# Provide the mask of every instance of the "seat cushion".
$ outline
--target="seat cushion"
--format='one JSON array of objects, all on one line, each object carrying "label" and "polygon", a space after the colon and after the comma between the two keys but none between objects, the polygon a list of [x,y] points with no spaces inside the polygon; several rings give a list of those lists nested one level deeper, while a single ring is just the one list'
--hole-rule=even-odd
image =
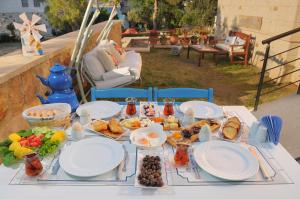
[{"label": "seat cushion", "polygon": [[93,50],[89,52],[83,56],[83,61],[85,66],[87,70],[86,70],[87,72],[93,80],[102,80],[102,76],[105,72],[105,70],[103,66],[101,61],[99,60],[97,51],[94,48]]},{"label": "seat cushion", "polygon": [[142,59],[140,53],[137,53],[133,51],[128,51],[127,53],[126,51],[126,56],[123,62],[121,62],[118,66],[118,68],[128,67],[130,71],[132,71],[135,75],[136,79],[139,79],[140,77],[141,70],[142,66]]},{"label": "seat cushion", "polygon": [[222,50],[227,51],[229,52],[230,50],[230,45],[223,43],[218,43],[217,42],[216,47]]},{"label": "seat cushion", "polygon": [[245,45],[246,41],[245,40],[240,38],[241,37],[237,37],[237,38],[235,42],[236,45]]},{"label": "seat cushion", "polygon": [[122,68],[118,68],[108,72],[104,73],[103,76],[102,75],[104,81],[110,80],[125,76],[129,76],[131,75],[128,67],[124,67]]},{"label": "seat cushion", "polygon": [[116,58],[111,54],[113,53],[110,53],[108,49],[102,49],[96,48],[96,53],[97,51],[98,58],[101,62],[106,72],[111,71],[116,68],[117,68],[117,67],[119,63]]},{"label": "seat cushion", "polygon": [[122,77],[121,77],[105,81],[95,81],[96,88],[100,88],[98,89],[105,88],[110,88],[117,87],[133,82],[134,80],[132,76],[124,76]]},{"label": "seat cushion", "polygon": [[124,56],[120,55],[120,53],[115,49],[114,45],[107,40],[104,40],[100,42],[96,47],[98,49],[105,49],[109,51],[117,60],[118,62],[122,62],[124,60]]},{"label": "seat cushion", "polygon": [[227,36],[224,43],[228,45],[234,45],[237,38],[236,36]]}]

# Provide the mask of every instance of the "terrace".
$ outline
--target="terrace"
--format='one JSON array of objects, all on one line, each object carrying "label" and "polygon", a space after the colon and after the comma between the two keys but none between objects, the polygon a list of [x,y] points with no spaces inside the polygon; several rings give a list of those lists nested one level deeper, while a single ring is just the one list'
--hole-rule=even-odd
[{"label": "terrace", "polygon": [[[66,192],[74,198],[107,196],[113,198],[152,197],[157,198],[166,197],[179,198],[196,195],[231,198],[260,198],[267,194],[271,197],[297,198],[299,194],[300,171],[299,123],[300,106],[299,61],[300,3],[295,0],[273,2],[269,5],[258,0],[238,3],[226,0],[187,1],[183,0],[145,1],[136,0],[100,2],[92,0],[76,5],[69,0],[57,5],[48,0],[41,3],[48,6],[47,23],[59,24],[64,16],[57,17],[55,13],[65,12],[65,16],[80,13],[76,23],[65,21],[60,30],[67,29],[68,33],[50,37],[42,24],[28,23],[45,19],[29,13],[20,16],[24,23],[14,24],[22,39],[22,45],[11,30],[9,37],[13,42],[0,43],[0,173],[0,185],[3,189],[3,198],[17,198],[25,195],[36,198],[32,191],[45,198],[66,196]],[[8,13],[12,17],[11,7],[2,7],[0,12]],[[43,34],[45,40],[41,42],[37,34]],[[287,9],[291,15],[286,16]]]}]

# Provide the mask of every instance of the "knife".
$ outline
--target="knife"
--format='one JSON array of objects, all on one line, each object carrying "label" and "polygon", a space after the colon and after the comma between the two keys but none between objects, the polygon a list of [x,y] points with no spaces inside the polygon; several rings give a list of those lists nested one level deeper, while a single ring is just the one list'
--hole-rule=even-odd
[{"label": "knife", "polygon": [[254,149],[254,148],[250,146],[248,149],[249,149],[249,150],[258,161],[259,163],[259,167],[262,173],[264,178],[269,179],[271,178],[269,173],[264,162],[262,160],[257,153],[256,149]]}]

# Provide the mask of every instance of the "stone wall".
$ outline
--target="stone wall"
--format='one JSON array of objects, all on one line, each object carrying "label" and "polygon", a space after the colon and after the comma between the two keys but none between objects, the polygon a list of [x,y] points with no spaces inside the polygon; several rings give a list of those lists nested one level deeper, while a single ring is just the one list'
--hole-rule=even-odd
[{"label": "stone wall", "polygon": [[[255,39],[253,55],[251,61],[256,66],[261,67],[262,63],[261,58],[262,60],[264,54],[266,45],[262,45],[261,41],[268,38],[300,26],[300,0],[271,0],[267,1],[261,0],[242,0],[238,1],[234,0],[219,0],[218,5],[217,28],[216,33],[219,38],[224,38],[230,30],[238,30],[252,35]],[[300,37],[300,32],[291,36],[283,38],[272,43],[270,54],[272,55],[299,45]],[[300,57],[300,49],[296,49],[296,50],[280,55],[268,62],[268,67],[272,67],[293,59]],[[293,63],[288,67],[282,68],[279,67],[278,70],[273,70],[269,75],[274,78],[285,72],[293,70],[297,67],[300,67],[300,60]],[[300,79],[300,72],[299,72],[280,80],[281,81],[295,81]]]},{"label": "stone wall", "polygon": [[[51,39],[42,43],[46,54],[42,56],[24,57],[22,55],[10,54],[0,57],[0,139],[4,138],[11,132],[17,131],[21,129],[28,128],[28,125],[21,115],[24,110],[32,106],[40,104],[40,103],[36,96],[36,93],[44,94],[48,89],[37,80],[36,75],[47,77],[49,73],[49,68],[55,63],[59,63],[68,66],[75,41],[78,32],[73,32],[53,39]],[[93,26],[94,31],[92,36],[88,43],[86,50],[87,51],[94,47],[96,44],[96,39],[106,22]],[[119,43],[121,42],[121,22],[116,20],[109,37]]]}]

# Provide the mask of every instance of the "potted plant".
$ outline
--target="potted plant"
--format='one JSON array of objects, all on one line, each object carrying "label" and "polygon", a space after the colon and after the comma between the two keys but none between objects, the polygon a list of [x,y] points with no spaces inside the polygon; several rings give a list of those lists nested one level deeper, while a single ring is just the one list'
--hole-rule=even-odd
[{"label": "potted plant", "polygon": [[195,32],[191,37],[191,44],[194,45],[198,43],[198,39],[199,37]]},{"label": "potted plant", "polygon": [[166,45],[167,43],[167,37],[166,33],[161,33],[160,36],[160,44],[162,45]]},{"label": "potted plant", "polygon": [[170,44],[173,45],[177,45],[179,40],[178,31],[178,30],[173,31],[175,30],[173,30],[169,32],[171,33],[170,40]]}]

